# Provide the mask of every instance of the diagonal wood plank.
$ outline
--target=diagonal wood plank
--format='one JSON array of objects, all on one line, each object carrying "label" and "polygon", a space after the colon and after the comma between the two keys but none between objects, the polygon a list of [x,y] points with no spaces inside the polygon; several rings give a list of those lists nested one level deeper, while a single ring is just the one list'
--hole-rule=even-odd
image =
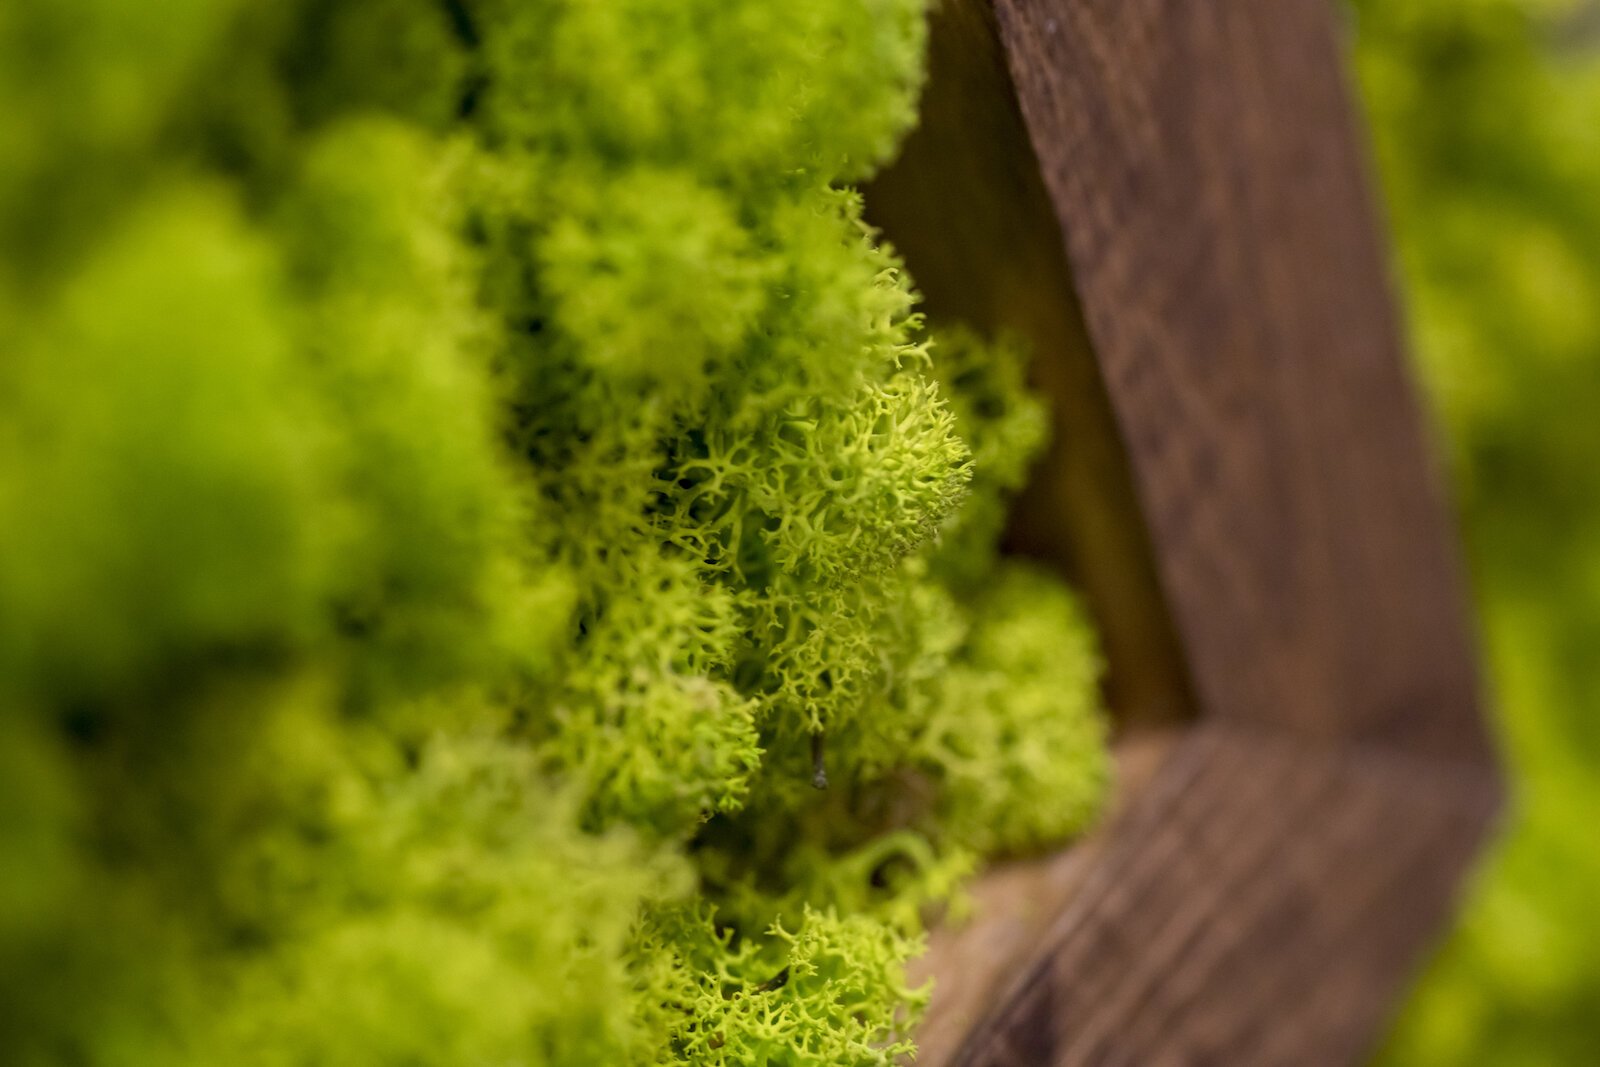
[{"label": "diagonal wood plank", "polygon": [[1053,203],[1086,321],[1153,538],[1158,568],[1204,711],[1234,721],[1271,724],[1321,737],[1388,741],[1423,753],[1487,759],[1488,747],[1476,713],[1476,680],[1451,529],[1403,357],[1379,232],[1343,82],[1330,0],[994,0],[1019,103]]},{"label": "diagonal wood plank", "polygon": [[1193,695],[1169,611],[1159,588],[1148,533],[1130,479],[1127,459],[1075,296],[1057,221],[1010,83],[991,8],[985,0],[944,0],[931,15],[930,73],[920,120],[897,161],[865,190],[868,216],[906,259],[933,323],[959,322],[990,335],[1019,336],[1030,348],[1034,385],[1053,402],[1054,439],[1034,471],[1029,489],[1013,506],[1007,546],[1014,552],[1055,562],[1084,593],[1096,620],[1108,664],[1107,692],[1122,724],[1165,724],[1193,717]]},{"label": "diagonal wood plank", "polygon": [[1093,1064],[1344,1064],[1357,1061],[1409,970],[1417,939],[1446,915],[1459,871],[1471,855],[1499,796],[1494,777],[1482,767],[1361,746],[1337,750],[1224,725],[1203,724],[1189,731],[1152,784],[1109,834],[1109,842],[1047,938],[1052,950],[1020,974],[1000,1010],[974,1029],[952,1062],[960,1067],[1006,1067]]},{"label": "diagonal wood plank", "polygon": [[1124,813],[1081,848],[999,873],[984,891],[1015,911],[969,933],[944,932],[933,968],[954,993],[935,997],[924,1064],[1349,1064],[1362,1053],[1422,947],[1437,929],[1498,801],[1450,526],[1406,368],[1376,220],[1344,86],[1329,0],[947,0],[934,25],[932,76],[923,129],[868,199],[927,290],[932,311],[1032,336],[1067,434],[1024,514],[1025,547],[1059,537],[1072,570],[1087,582],[1111,651],[1112,697],[1133,724],[1199,715],[1148,783],[1120,799]]}]

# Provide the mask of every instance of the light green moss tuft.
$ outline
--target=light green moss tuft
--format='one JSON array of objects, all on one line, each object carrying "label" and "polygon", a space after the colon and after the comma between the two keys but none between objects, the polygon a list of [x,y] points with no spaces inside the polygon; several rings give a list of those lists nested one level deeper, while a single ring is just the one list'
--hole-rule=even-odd
[{"label": "light green moss tuft", "polygon": [[1106,770],[1088,623],[1052,577],[996,563],[1002,517],[1046,431],[1014,350],[959,333],[930,341],[904,268],[865,224],[853,182],[887,159],[913,120],[926,29],[923,0],[649,0],[183,4],[153,20],[108,3],[12,4],[0,17],[0,100],[12,139],[0,199],[0,1004],[9,1063],[888,1064],[907,1051],[925,993],[905,984],[927,909],[949,902],[981,853],[1043,847],[1085,825]]}]

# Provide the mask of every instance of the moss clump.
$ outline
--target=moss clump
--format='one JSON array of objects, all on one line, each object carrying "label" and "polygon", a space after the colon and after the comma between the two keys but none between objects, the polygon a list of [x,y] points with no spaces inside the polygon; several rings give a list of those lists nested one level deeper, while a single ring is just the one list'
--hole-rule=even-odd
[{"label": "moss clump", "polygon": [[864,224],[853,182],[885,160],[912,120],[924,45],[923,0],[526,2],[190,3],[142,12],[117,3],[12,4],[0,18],[0,100],[14,144],[0,193],[0,770],[0,1025],[15,1063],[889,1063],[905,1051],[922,994],[904,981],[927,904],[947,899],[979,854],[1035,848],[1077,831],[1092,815],[1105,771],[1090,630],[1054,579],[995,560],[1002,514],[1045,430],[1013,350],[958,333],[930,342],[901,265]]}]

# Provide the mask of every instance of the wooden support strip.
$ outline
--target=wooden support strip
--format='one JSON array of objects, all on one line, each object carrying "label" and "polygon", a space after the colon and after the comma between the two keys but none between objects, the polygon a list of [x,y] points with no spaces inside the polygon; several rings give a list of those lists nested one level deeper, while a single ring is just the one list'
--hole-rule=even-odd
[{"label": "wooden support strip", "polygon": [[931,15],[930,76],[919,123],[897,162],[864,190],[868,215],[905,259],[934,324],[961,323],[990,336],[1009,335],[1029,345],[1034,382],[1053,406],[1054,438],[1012,514],[1009,549],[1057,564],[1085,594],[1108,660],[1107,696],[1122,725],[1151,726],[1192,718],[1194,698],[1167,606],[1158,586],[1150,543],[1100,372],[1086,337],[1056,220],[1010,84],[988,0],[944,0]]},{"label": "wooden support strip", "polygon": [[1417,933],[1431,929],[1447,911],[1453,886],[1498,798],[1495,782],[1487,770],[1369,748],[1332,749],[1204,723],[1188,732],[1149,788],[1109,833],[1109,842],[1047,939],[1053,950],[1021,974],[997,1013],[975,1029],[952,1062],[960,1067],[1092,1064],[1346,1064],[1358,1059],[1409,967]]},{"label": "wooden support strip", "polygon": [[1400,344],[1379,230],[1355,138],[1328,0],[994,0],[998,28],[1149,528],[1157,567],[1204,714],[1332,739],[1382,741],[1445,757],[1488,760],[1455,546]]}]

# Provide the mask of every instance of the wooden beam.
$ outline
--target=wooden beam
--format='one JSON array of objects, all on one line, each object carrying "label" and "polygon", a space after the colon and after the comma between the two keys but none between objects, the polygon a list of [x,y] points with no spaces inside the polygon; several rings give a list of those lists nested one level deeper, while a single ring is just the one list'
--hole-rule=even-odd
[{"label": "wooden beam", "polygon": [[912,966],[912,983],[933,979],[931,1007],[917,1036],[917,1067],[946,1067],[962,1049],[972,1031],[1017,989],[1019,976],[1040,960],[1039,947],[1048,943],[1059,919],[1116,844],[1126,808],[1143,797],[1185,733],[1181,730],[1136,728],[1126,732],[1114,745],[1117,787],[1108,823],[1076,845],[1049,855],[1003,862],[988,870],[971,888],[971,918],[963,923],[938,927],[931,931],[928,952]]},{"label": "wooden beam", "polygon": [[1487,761],[1455,542],[1406,368],[1379,230],[1347,99],[1330,0],[995,0],[999,34],[1041,169],[1154,543],[1157,567],[1205,714],[1321,737],[1394,743],[1419,753]]},{"label": "wooden beam", "polygon": [[1454,890],[1499,802],[1493,751],[1481,718],[1455,540],[1404,359],[1378,224],[1343,80],[1329,0],[945,0],[936,16],[924,124],[899,164],[868,190],[869,206],[927,293],[930,313],[1030,337],[1060,422],[1060,440],[1013,534],[1021,548],[1054,553],[1087,587],[1107,644],[1118,711],[1133,725],[1197,718],[1154,762],[1127,761],[1118,816],[1077,850],[996,871],[977,891],[988,909],[973,928],[939,933],[930,965],[946,992],[936,992],[920,1065],[1352,1063],[1363,1053],[1419,953],[1449,912]]},{"label": "wooden beam", "polygon": [[1193,728],[1126,816],[1110,828],[1107,841],[1046,939],[1051,949],[1017,974],[1007,995],[950,1061],[962,1067],[1038,1067],[1042,1065],[1329,1065],[1358,1063],[1376,1028],[1388,1015],[1420,942],[1448,915],[1460,871],[1473,854],[1499,796],[1493,776],[1483,768],[1390,750],[1353,747],[1337,750],[1219,724]]}]

